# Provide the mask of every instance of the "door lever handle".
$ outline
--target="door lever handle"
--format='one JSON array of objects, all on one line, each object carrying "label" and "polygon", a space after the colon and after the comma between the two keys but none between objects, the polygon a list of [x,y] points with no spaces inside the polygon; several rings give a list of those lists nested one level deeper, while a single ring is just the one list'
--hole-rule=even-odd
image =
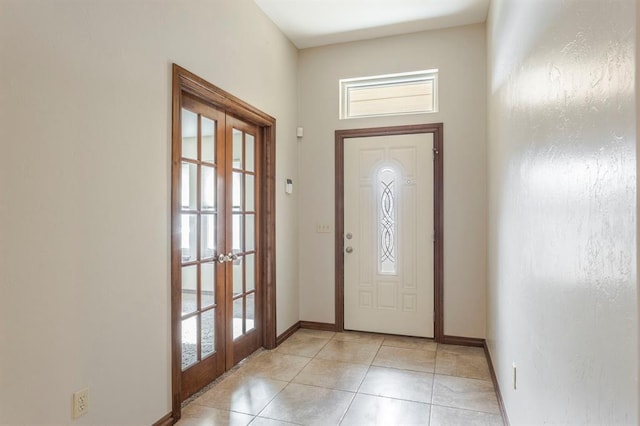
[{"label": "door lever handle", "polygon": [[217,258],[217,260],[219,263],[223,263],[227,261],[228,261],[227,256],[222,253],[220,253]]}]

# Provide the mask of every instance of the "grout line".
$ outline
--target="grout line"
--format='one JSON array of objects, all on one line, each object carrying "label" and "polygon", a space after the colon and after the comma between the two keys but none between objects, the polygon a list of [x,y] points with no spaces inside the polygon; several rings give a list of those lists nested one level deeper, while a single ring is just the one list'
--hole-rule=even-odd
[{"label": "grout line", "polygon": [[479,410],[475,409],[465,408],[454,406],[438,404],[431,404],[431,406],[433,406],[447,408],[470,412],[477,413],[492,415],[502,418],[500,412],[492,412]]}]

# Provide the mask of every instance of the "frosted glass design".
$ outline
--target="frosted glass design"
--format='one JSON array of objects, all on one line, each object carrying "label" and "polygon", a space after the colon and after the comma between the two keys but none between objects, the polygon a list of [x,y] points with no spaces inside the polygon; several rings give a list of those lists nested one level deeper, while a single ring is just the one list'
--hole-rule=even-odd
[{"label": "frosted glass design", "polygon": [[379,199],[378,200],[378,269],[381,274],[396,274],[397,268],[396,256],[397,246],[396,242],[397,234],[397,225],[396,218],[397,214],[396,203],[396,188],[395,183],[397,180],[396,172],[390,168],[382,168],[378,174]]}]

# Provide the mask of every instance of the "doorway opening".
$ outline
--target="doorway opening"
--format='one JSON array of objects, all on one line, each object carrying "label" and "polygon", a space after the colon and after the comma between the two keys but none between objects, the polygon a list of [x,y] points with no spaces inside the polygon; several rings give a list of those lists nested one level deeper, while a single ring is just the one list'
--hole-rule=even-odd
[{"label": "doorway opening", "polygon": [[[433,162],[433,213],[433,233],[418,236],[424,240],[433,237],[433,259],[415,259],[415,262],[433,261],[433,332],[435,341],[441,342],[444,336],[443,289],[443,123],[431,124],[387,127],[358,129],[338,130],[335,133],[335,165],[336,169],[335,192],[335,221],[336,225],[335,242],[335,325],[336,331],[345,331],[345,256],[349,255],[355,251],[351,246],[345,247],[345,242],[353,238],[352,231],[345,235],[345,145],[355,141],[388,136],[426,134],[430,136],[433,142],[432,148]],[[361,300],[367,301],[366,297]]]},{"label": "doorway opening", "polygon": [[275,119],[175,64],[173,68],[172,114],[171,265],[171,307],[172,417],[175,422],[180,418],[182,402],[260,347],[274,348],[276,343],[275,292]]}]

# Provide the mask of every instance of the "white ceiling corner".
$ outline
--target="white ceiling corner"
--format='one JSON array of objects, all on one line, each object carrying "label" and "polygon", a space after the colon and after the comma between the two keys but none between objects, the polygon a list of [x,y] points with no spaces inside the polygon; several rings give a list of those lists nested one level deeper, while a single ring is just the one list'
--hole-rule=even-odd
[{"label": "white ceiling corner", "polygon": [[265,13],[299,49],[311,47],[415,32],[485,22],[490,0],[253,0]]}]

